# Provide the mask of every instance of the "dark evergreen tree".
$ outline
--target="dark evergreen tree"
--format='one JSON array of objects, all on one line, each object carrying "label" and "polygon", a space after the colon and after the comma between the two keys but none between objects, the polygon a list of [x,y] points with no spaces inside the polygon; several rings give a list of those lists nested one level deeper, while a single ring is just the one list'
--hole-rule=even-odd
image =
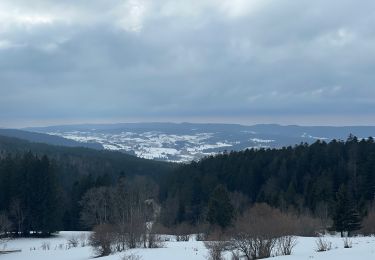
[{"label": "dark evergreen tree", "polygon": [[347,189],[344,185],[341,185],[339,190],[336,194],[336,198],[335,207],[333,215],[333,230],[340,232],[342,238],[344,231],[348,232],[348,236],[350,236],[352,232],[357,230],[361,228],[361,220],[360,216],[358,212],[355,208],[352,201],[350,199]]},{"label": "dark evergreen tree", "polygon": [[350,237],[353,231],[357,231],[357,230],[361,229],[362,225],[361,227],[362,218],[359,213],[356,209],[352,207],[349,212],[348,215],[348,221],[347,226],[348,236]]},{"label": "dark evergreen tree", "polygon": [[333,216],[333,225],[332,229],[341,233],[341,237],[343,237],[343,232],[347,230],[348,221],[349,203],[346,188],[343,184],[336,194],[336,198]]},{"label": "dark evergreen tree", "polygon": [[234,216],[234,209],[230,201],[229,193],[225,187],[220,185],[215,188],[210,197],[208,204],[208,208],[207,219],[211,225],[217,225],[223,228],[228,227],[231,223]]}]

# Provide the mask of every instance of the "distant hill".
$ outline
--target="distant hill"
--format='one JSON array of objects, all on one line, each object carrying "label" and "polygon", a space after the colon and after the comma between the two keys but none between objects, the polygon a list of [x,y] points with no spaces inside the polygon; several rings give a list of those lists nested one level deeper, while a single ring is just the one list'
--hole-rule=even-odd
[{"label": "distant hill", "polygon": [[31,142],[42,143],[53,145],[72,147],[83,147],[95,149],[103,149],[103,146],[101,144],[94,142],[79,142],[69,139],[54,135],[50,135],[42,133],[31,132],[22,130],[14,129],[0,129],[0,135],[3,136],[12,137],[21,139],[26,140]]},{"label": "distant hill", "polygon": [[274,124],[261,124],[249,126],[236,124],[212,124],[178,123],[122,123],[120,124],[88,124],[55,126],[36,128],[27,128],[26,130],[59,136],[84,143],[89,142],[99,142],[106,150],[115,150],[136,155],[141,158],[154,159],[168,161],[187,162],[225,151],[239,151],[249,148],[280,148],[286,146],[292,146],[302,143],[312,144],[317,140],[329,141],[335,139],[345,140],[351,133],[361,139],[375,135],[375,126],[345,126],[341,127],[321,126],[305,126],[289,125],[285,126]]},{"label": "distant hill", "polygon": [[82,147],[75,147],[57,146],[46,144],[27,141],[17,138],[0,135],[0,156],[4,157],[8,154],[22,154],[29,151],[40,156],[46,155],[55,161],[61,177],[69,181],[77,178],[73,176],[80,176],[87,175],[100,176],[107,175],[115,179],[121,174],[128,176],[140,175],[151,176],[157,178],[162,174],[170,172],[175,166],[174,164],[144,159],[123,153],[112,151],[98,150]]}]

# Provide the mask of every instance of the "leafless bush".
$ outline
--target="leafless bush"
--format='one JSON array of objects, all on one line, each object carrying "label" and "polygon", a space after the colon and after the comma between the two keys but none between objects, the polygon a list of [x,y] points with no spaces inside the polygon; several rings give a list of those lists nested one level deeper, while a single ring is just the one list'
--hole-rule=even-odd
[{"label": "leafless bush", "polygon": [[24,210],[22,206],[21,201],[18,199],[14,199],[11,201],[10,208],[10,216],[13,218],[17,228],[17,235],[19,235],[22,233],[24,220],[25,220],[25,215]]},{"label": "leafless bush", "polygon": [[80,245],[81,247],[85,247],[88,243],[88,234],[86,233],[81,233],[78,238],[79,240]]},{"label": "leafless bush", "polygon": [[332,249],[332,244],[331,242],[327,240],[322,237],[318,237],[316,241],[316,247],[317,245],[316,250],[317,252],[321,252],[328,251]]},{"label": "leafless bush", "polygon": [[12,224],[5,213],[1,213],[0,216],[0,244],[3,243],[4,243],[8,240],[10,229],[11,231]]},{"label": "leafless bush", "polygon": [[207,259],[212,260],[219,260],[224,259],[223,254],[224,252],[229,250],[231,249],[231,245],[228,241],[228,239],[227,234],[223,233],[220,228],[217,230],[213,230],[206,239],[208,240],[204,242],[205,247],[208,249],[208,254]]},{"label": "leafless bush", "polygon": [[227,250],[228,244],[226,241],[205,241],[204,244],[205,246],[208,250],[208,254],[207,259],[212,260],[224,260],[223,253]]},{"label": "leafless bush", "polygon": [[114,228],[110,225],[106,224],[102,224],[95,227],[89,239],[89,243],[93,248],[94,252],[99,256],[105,256],[110,254],[114,251],[112,247],[114,243],[115,239],[115,233]]},{"label": "leafless bush", "polygon": [[45,251],[48,250],[50,250],[50,242],[43,242],[41,246],[41,249]]},{"label": "leafless bush", "polygon": [[360,233],[364,234],[365,235],[375,235],[375,207],[374,207],[363,220],[362,225],[362,229],[361,227]]},{"label": "leafless bush", "polygon": [[242,234],[238,234],[230,241],[231,249],[236,252],[240,254],[240,256],[244,258],[249,260],[254,259],[267,258],[271,256],[272,252],[277,240],[273,238],[266,239],[258,237],[254,237],[243,233]]},{"label": "leafless bush", "polygon": [[134,212],[133,215],[128,223],[121,223],[116,226],[116,235],[117,251],[123,251],[130,248],[130,249],[145,246],[143,247],[147,247],[147,228],[141,216],[137,217],[137,216]]},{"label": "leafless bush", "polygon": [[196,231],[193,233],[196,233],[196,241],[206,241],[208,238],[209,231],[210,229],[210,225],[206,223],[202,223],[204,224],[199,224],[194,231]]},{"label": "leafless bush", "polygon": [[240,260],[241,258],[240,253],[237,251],[232,251],[231,254],[231,260]]},{"label": "leafless bush", "polygon": [[81,220],[84,225],[88,227],[92,227],[96,225],[96,226],[108,223],[110,215],[109,214],[110,210],[109,208],[111,204],[112,189],[107,187],[100,187],[98,188],[93,188],[87,191],[82,198],[80,202],[82,207],[81,216]]},{"label": "leafless bush", "polygon": [[160,248],[164,247],[164,242],[159,234],[151,233],[147,235],[148,240],[147,247],[150,248]]},{"label": "leafless bush", "polygon": [[124,255],[119,259],[124,260],[141,260],[142,258],[142,257],[133,253],[129,254],[126,254]]},{"label": "leafless bush", "polygon": [[199,241],[203,241],[207,240],[207,234],[205,233],[198,233],[196,236],[196,240]]},{"label": "leafless bush", "polygon": [[278,246],[277,253],[279,255],[291,255],[292,253],[293,248],[297,245],[297,238],[293,236],[284,236],[277,239],[277,248]]},{"label": "leafless bush", "polygon": [[349,237],[345,237],[343,240],[344,244],[344,248],[352,248],[352,241]]},{"label": "leafless bush", "polygon": [[330,211],[329,207],[329,203],[328,203],[324,201],[320,201],[316,206],[314,214],[317,218],[318,219],[319,219],[322,230],[328,230],[332,225],[333,224],[329,213]]},{"label": "leafless bush", "polygon": [[317,233],[325,229],[322,223],[322,221],[309,215],[289,215],[290,220],[294,223],[294,230],[293,235],[306,236],[316,236]]},{"label": "leafless bush", "polygon": [[[271,257],[275,252],[279,237],[287,236],[295,232],[294,222],[288,215],[284,214],[280,211],[265,204],[256,204],[244,213],[244,215],[238,218],[232,233],[231,243],[232,249],[240,253],[246,259],[257,259]],[[284,243],[290,242],[292,247],[292,240],[288,241]]]},{"label": "leafless bush", "polygon": [[192,229],[192,227],[186,223],[182,223],[176,227],[174,232],[175,232],[176,241],[180,242],[181,241],[189,241]]},{"label": "leafless bush", "polygon": [[78,247],[79,241],[79,240],[78,236],[74,235],[72,235],[68,238],[67,243],[70,249],[71,248],[73,247],[74,248]]},{"label": "leafless bush", "polygon": [[277,255],[290,255],[297,242],[296,235],[304,235],[314,233],[319,230],[318,226],[320,226],[319,221],[311,217],[282,212],[265,204],[255,204],[253,207],[244,212],[244,214],[237,219],[235,226],[231,231],[231,237],[230,242],[232,251],[240,254],[240,257],[247,259],[256,259],[265,258]]},{"label": "leafless bush", "polygon": [[176,241],[179,242],[185,242],[189,241],[190,237],[191,236],[187,234],[185,235],[176,235]]}]

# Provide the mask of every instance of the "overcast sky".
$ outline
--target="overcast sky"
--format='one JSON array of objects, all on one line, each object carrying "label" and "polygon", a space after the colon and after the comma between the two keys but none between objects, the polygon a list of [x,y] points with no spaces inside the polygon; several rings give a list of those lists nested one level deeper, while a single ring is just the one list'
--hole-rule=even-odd
[{"label": "overcast sky", "polygon": [[104,122],[170,121],[261,123],[348,125],[358,124],[375,125],[375,0],[368,0],[161,0],[0,0],[0,127],[16,127],[67,123]]}]

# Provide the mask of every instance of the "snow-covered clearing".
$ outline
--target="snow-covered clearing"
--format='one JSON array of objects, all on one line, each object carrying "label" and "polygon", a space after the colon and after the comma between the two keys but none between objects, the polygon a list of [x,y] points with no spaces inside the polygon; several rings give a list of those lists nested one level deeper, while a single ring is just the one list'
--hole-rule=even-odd
[{"label": "snow-covered clearing", "polygon": [[[93,258],[93,252],[89,246],[82,247],[80,244],[75,248],[67,249],[67,241],[72,235],[79,236],[83,232],[61,232],[57,237],[43,239],[39,238],[35,239],[19,239],[7,242],[7,250],[16,249],[22,249],[23,252],[0,255],[0,260],[20,260],[24,259],[31,260],[45,260],[49,259],[56,260],[81,260]],[[375,259],[375,237],[360,237],[352,238],[353,247],[348,249],[344,249],[342,239],[338,237],[326,237],[324,238],[332,243],[332,249],[327,252],[316,252],[316,238],[306,237],[298,237],[298,243],[291,256],[280,256],[271,259],[288,260],[312,259],[323,260],[355,260],[360,259],[366,260]],[[165,242],[165,247],[157,249],[139,249],[129,250],[124,253],[118,253],[107,257],[99,258],[105,260],[120,260],[122,256],[133,254],[140,256],[142,260],[154,260],[158,259],[163,260],[200,260],[207,259],[208,253],[202,242],[192,240],[188,242]],[[43,250],[42,245],[47,243],[51,248],[48,250]],[[228,254],[226,259],[230,259],[230,254]]]}]

